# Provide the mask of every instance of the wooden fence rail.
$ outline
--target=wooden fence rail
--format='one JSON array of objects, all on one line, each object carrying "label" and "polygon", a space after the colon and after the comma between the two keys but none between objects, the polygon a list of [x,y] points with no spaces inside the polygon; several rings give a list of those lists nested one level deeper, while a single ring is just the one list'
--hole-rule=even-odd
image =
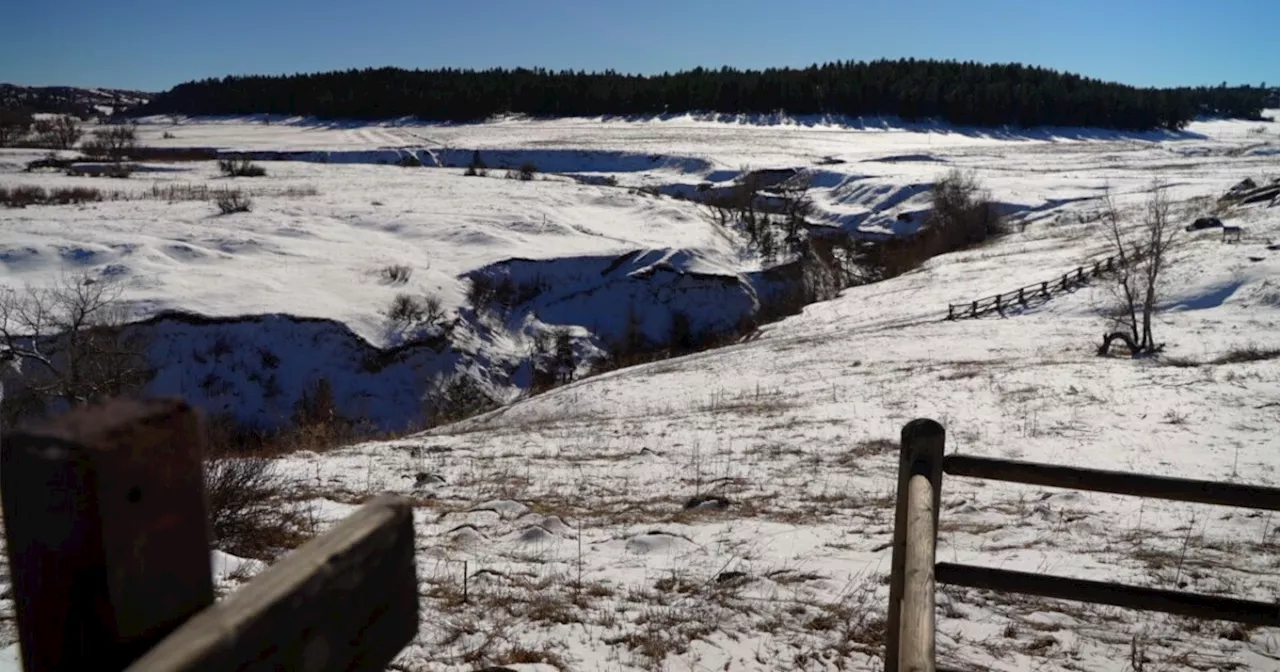
[{"label": "wooden fence rail", "polygon": [[411,505],[407,499],[387,495],[374,499],[330,531],[299,548],[215,605],[211,561],[211,536],[203,474],[203,430],[196,410],[178,400],[114,401],[74,410],[47,425],[0,436],[0,488],[22,665],[25,672],[86,670],[170,672],[208,670],[382,670],[416,633],[419,619]]},{"label": "wooden fence rail", "polygon": [[959,455],[944,455],[945,429],[933,420],[914,420],[903,428],[901,438],[898,495],[894,526],[885,657],[885,672],[935,672],[935,587],[937,583],[1160,612],[1207,619],[1230,620],[1258,626],[1280,626],[1280,605],[1232,598],[958,564],[935,562],[942,474],[1207,504],[1280,511],[1280,489],[1260,486],[1164,477]]},{"label": "wooden fence rail", "polygon": [[1009,308],[1025,306],[1037,299],[1046,300],[1057,294],[1085,285],[1092,279],[1114,271],[1119,260],[1118,256],[1113,255],[1097,261],[1089,265],[1083,265],[1053,280],[1027,285],[1011,291],[978,299],[968,303],[948,304],[948,320],[975,318],[987,313],[996,312],[1002,313]]}]

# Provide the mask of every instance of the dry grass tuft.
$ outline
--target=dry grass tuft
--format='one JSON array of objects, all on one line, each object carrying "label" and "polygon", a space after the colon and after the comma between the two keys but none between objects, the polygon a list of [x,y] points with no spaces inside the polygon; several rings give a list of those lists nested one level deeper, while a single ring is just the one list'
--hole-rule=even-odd
[{"label": "dry grass tuft", "polygon": [[205,483],[211,526],[217,547],[234,555],[265,560],[270,560],[282,553],[297,547],[316,534],[316,523],[296,500],[297,485],[278,469],[272,460],[258,456],[236,456],[220,453],[207,460],[205,467]]}]

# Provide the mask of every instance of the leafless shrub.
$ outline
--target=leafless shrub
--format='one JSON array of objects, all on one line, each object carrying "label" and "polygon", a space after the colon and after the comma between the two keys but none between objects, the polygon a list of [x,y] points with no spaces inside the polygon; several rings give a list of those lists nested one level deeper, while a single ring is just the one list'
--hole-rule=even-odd
[{"label": "leafless shrub", "polygon": [[263,195],[274,195],[284,197],[304,197],[315,196],[319,194],[318,189],[312,185],[305,185],[301,186],[291,186],[271,192],[263,192]]},{"label": "leafless shrub", "polygon": [[312,185],[292,186],[279,189],[266,188],[245,190],[222,188],[211,188],[204,184],[177,183],[165,185],[153,184],[149,190],[131,195],[122,195],[122,200],[142,199],[161,200],[169,202],[194,201],[206,201],[215,200],[234,193],[243,196],[284,197],[305,197],[318,195],[318,189]]},{"label": "leafless shrub", "polygon": [[91,157],[119,161],[132,154],[137,145],[137,137],[134,127],[125,125],[117,125],[112,127],[97,129],[91,133],[91,138],[82,144],[81,149]]},{"label": "leafless shrub", "polygon": [[227,177],[258,177],[265,176],[266,172],[265,168],[253,163],[249,159],[242,157],[232,158],[222,159],[218,161],[218,166],[223,175]]},{"label": "leafless shrub", "polygon": [[205,484],[211,525],[216,544],[220,549],[238,556],[269,560],[282,552],[296,547],[315,533],[296,501],[294,483],[279,470],[271,459],[258,456],[239,456],[220,452],[207,460],[205,466]]},{"label": "leafless shrub", "polygon": [[412,270],[409,266],[400,264],[384,266],[381,271],[381,275],[384,281],[393,284],[403,284],[407,282],[412,274]]},{"label": "leafless shrub", "polygon": [[162,186],[158,184],[153,184],[150,190],[143,196],[156,200],[164,200],[169,202],[192,201],[206,201],[216,198],[217,194],[229,192],[231,190],[210,190],[207,185],[199,184],[176,183]]},{"label": "leafless shrub", "polygon": [[535,337],[531,359],[533,371],[533,381],[530,388],[532,393],[539,393],[573,380],[578,361],[571,332],[565,328],[557,328],[549,334],[540,331]]},{"label": "leafless shrub", "polygon": [[1210,363],[1219,365],[1224,364],[1244,363],[1269,360],[1280,358],[1280,348],[1270,347],[1265,347],[1255,344],[1251,344],[1232,349],[1220,356],[1213,359]]},{"label": "leafless shrub", "polygon": [[1264,361],[1280,358],[1280,348],[1261,346],[1256,343],[1232,348],[1223,354],[1208,360],[1200,360],[1186,357],[1162,355],[1159,360],[1159,365],[1178,368],[1193,368],[1205,366],[1234,364]]},{"label": "leafless shrub", "polygon": [[50,191],[49,196],[49,201],[58,204],[74,204],[97,201],[103,200],[103,193],[97,189],[85,187],[74,187],[70,188],[56,188]]},{"label": "leafless shrub", "polygon": [[34,205],[64,205],[103,201],[128,200],[129,195],[119,191],[107,191],[86,187],[59,187],[47,190],[37,186],[23,185],[12,188],[0,187],[0,205],[18,208]]},{"label": "leafless shrub", "polygon": [[436,294],[429,294],[418,296],[405,293],[396,295],[386,312],[386,316],[390,327],[397,330],[416,330],[424,328],[439,327],[443,326],[446,313],[442,300]]},{"label": "leafless shrub", "polygon": [[244,195],[239,191],[226,191],[218,194],[215,198],[215,204],[218,208],[221,214],[226,215],[244,212],[250,212],[252,208],[252,200]]},{"label": "leafless shrub", "polygon": [[922,228],[914,235],[891,238],[882,242],[871,244],[850,243],[849,247],[856,251],[866,269],[865,280],[876,281],[894,277],[918,268],[931,257],[970,248],[982,244],[993,237],[1007,233],[1006,226],[987,190],[983,188],[974,174],[954,170],[937,180],[932,191],[932,209]]},{"label": "leafless shrub", "polygon": [[487,176],[488,173],[486,164],[481,157],[479,150],[474,150],[472,157],[464,175],[469,176]]},{"label": "leafless shrub", "polygon": [[42,204],[48,201],[48,193],[43,187],[24,185],[13,188],[0,187],[0,202],[8,207],[21,208],[29,205]]},{"label": "leafless shrub", "polygon": [[984,189],[972,172],[962,172],[957,168],[936,182],[931,194],[932,210],[926,222],[926,226],[937,231],[934,254],[964,249],[984,242],[990,238],[1005,233],[1004,224],[992,202],[990,193]]},{"label": "leafless shrub", "polygon": [[469,285],[467,291],[467,302],[478,311],[488,310],[498,312],[507,311],[516,306],[534,299],[545,291],[549,284],[540,277],[524,280],[517,280],[504,272],[492,272],[480,271],[468,275]]},{"label": "leafless shrub", "polygon": [[424,397],[427,427],[432,427],[457,421],[495,408],[498,404],[487,393],[476,379],[464,373],[457,373],[449,375],[441,376],[432,381]]}]

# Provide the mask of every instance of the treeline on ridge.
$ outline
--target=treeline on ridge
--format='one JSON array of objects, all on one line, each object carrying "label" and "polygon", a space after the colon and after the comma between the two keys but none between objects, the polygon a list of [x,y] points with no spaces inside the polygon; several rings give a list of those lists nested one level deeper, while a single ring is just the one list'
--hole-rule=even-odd
[{"label": "treeline on ridge", "polygon": [[894,115],[908,121],[938,119],[961,125],[996,126],[1087,126],[1127,130],[1180,129],[1199,114],[1259,118],[1268,90],[1250,87],[1140,88],[1024,65],[906,59],[830,63],[799,69],[784,68],[763,70],[701,69],[651,76],[536,69],[442,70],[358,69],[311,74],[230,76],[180,84],[133,113],[227,115],[260,113],[353,119],[381,119],[410,116],[429,121],[474,121],[510,113],[544,117],[583,116],[637,116],[686,113],[767,114],[783,111],[791,115]]}]

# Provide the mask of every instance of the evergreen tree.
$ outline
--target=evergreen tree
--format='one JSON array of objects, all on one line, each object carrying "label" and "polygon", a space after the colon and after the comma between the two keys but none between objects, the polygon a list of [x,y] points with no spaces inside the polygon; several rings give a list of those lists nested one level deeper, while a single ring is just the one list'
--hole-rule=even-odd
[{"label": "evergreen tree", "polygon": [[802,69],[772,68],[758,71],[702,68],[653,76],[622,75],[616,72],[549,71],[545,69],[419,70],[384,68],[273,76],[238,76],[184,83],[157,97],[134,114],[239,114],[262,113],[371,120],[409,115],[432,121],[475,121],[502,114],[553,116],[645,115],[714,112],[728,114],[824,114],[857,116],[896,115],[908,120],[939,120],[961,125],[1011,126],[1091,126],[1129,130],[1180,129],[1199,114],[1258,119],[1270,92],[1262,87],[1138,88],[1020,64],[979,64],[971,61],[885,60],[815,64]]}]

